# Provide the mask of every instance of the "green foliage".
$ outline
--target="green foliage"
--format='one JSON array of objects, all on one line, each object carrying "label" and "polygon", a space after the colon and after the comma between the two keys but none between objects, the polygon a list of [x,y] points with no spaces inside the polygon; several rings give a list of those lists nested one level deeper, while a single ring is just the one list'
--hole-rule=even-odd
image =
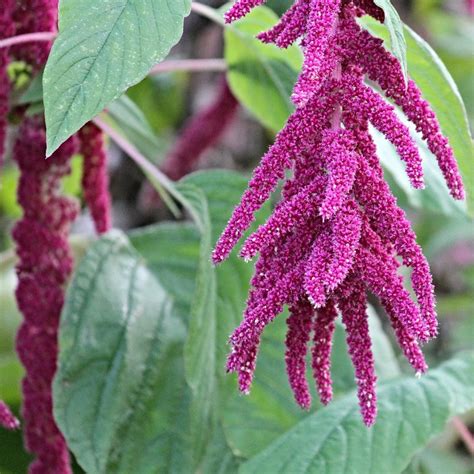
[{"label": "green foliage", "polygon": [[[372,472],[383,472],[385,460],[401,453],[393,472],[401,472],[415,452],[442,428],[448,416],[465,411],[471,404],[468,393],[472,384],[470,358],[456,360],[418,381],[414,378],[402,379],[395,356],[376,316],[371,311],[370,324],[379,380],[380,416],[376,427],[369,431],[362,425],[355,395],[344,395],[354,387],[353,372],[348,357],[342,324],[337,327],[332,358],[336,400],[325,409],[316,403],[315,412],[308,414],[295,405],[286,379],[284,365],[284,314],[265,332],[253,389],[248,397],[239,396],[233,377],[224,377],[226,337],[241,318],[252,267],[233,256],[226,264],[216,269],[209,264],[209,250],[245,186],[245,178],[235,173],[209,170],[191,175],[176,187],[197,223],[165,223],[131,232],[129,238],[115,230],[91,245],[76,271],[69,290],[61,324],[59,368],[54,387],[56,418],[80,464],[89,473],[126,473],[191,472],[222,473],[251,472],[272,473],[285,452],[292,463],[321,453],[315,462],[326,458],[337,464],[341,458],[338,435],[348,435],[347,466],[359,466],[372,455]],[[364,471],[338,470],[310,471],[347,473]],[[403,434],[396,445],[394,437],[398,430]],[[297,464],[287,467],[292,472],[299,473]]]},{"label": "green foliage", "polygon": [[66,1],[60,3],[60,33],[54,44],[46,66],[43,79],[45,112],[47,128],[48,157],[63,142],[89,120],[99,113],[104,107],[146,76],[153,65],[166,57],[170,49],[181,37],[183,20],[190,10],[190,0],[182,0],[171,2],[164,0],[154,0],[147,2],[140,0],[109,0],[98,3],[94,0]]},{"label": "green foliage", "polygon": [[255,38],[257,34],[270,28],[277,22],[278,18],[269,8],[260,7],[225,30],[225,58],[229,66],[228,78],[231,89],[240,102],[265,126],[274,131],[280,130],[293,110],[293,106],[290,97],[301,63],[301,53],[295,45],[286,50],[282,50],[273,45],[265,45]]},{"label": "green foliage", "polygon": [[335,402],[327,408],[318,412],[301,422],[294,428],[279,438],[265,450],[242,466],[240,474],[263,473],[315,473],[319,474],[372,473],[397,474],[405,468],[414,454],[435,434],[441,432],[451,415],[474,408],[474,354],[469,353],[452,360],[433,370],[420,381],[412,378],[389,383],[381,387],[378,392],[379,413],[376,425],[368,430],[360,420],[356,395],[350,395]]},{"label": "green foliage", "polygon": [[122,234],[114,232],[92,245],[76,271],[63,312],[60,341],[61,349],[59,370],[54,383],[55,417],[82,466],[87,472],[104,473],[151,472],[150,467],[167,460],[163,454],[156,460],[156,452],[170,450],[172,444],[163,431],[169,426],[177,422],[174,413],[178,412],[186,394],[182,378],[173,375],[183,368],[176,356],[185,333],[184,326],[173,314],[172,300],[153,273],[144,265],[144,261]]}]

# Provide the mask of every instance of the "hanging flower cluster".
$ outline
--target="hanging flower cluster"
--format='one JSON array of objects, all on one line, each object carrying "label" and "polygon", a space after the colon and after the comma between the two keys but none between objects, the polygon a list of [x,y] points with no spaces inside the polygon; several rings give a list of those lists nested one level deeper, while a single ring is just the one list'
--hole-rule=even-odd
[{"label": "hanging flower cluster", "polygon": [[[33,474],[50,473],[65,474],[72,473],[67,445],[53,418],[51,385],[56,371],[58,326],[64,299],[64,290],[73,269],[73,258],[68,240],[70,228],[79,211],[78,202],[61,195],[61,179],[70,173],[70,160],[79,150],[84,157],[83,192],[98,233],[106,232],[111,225],[106,156],[102,133],[94,124],[86,124],[80,132],[62,145],[50,158],[46,161],[46,136],[44,120],[41,116],[27,117],[20,108],[14,113],[22,119],[13,150],[13,158],[20,170],[18,201],[23,210],[23,218],[14,226],[13,233],[19,262],[17,266],[18,285],[16,292],[17,304],[24,318],[17,336],[16,348],[26,373],[22,383],[23,395],[22,415],[25,427],[24,432],[26,448],[37,457],[28,471]],[[58,0],[5,0],[0,13],[0,36],[39,32],[56,31]],[[23,60],[34,75],[45,64],[51,45],[46,42],[21,44],[7,49],[0,49],[0,160],[3,156],[8,114],[12,108],[9,99],[11,86],[6,71],[9,60]],[[0,401],[0,425],[10,429],[18,428],[19,424],[4,403]]]},{"label": "hanging flower cluster", "polygon": [[[376,295],[385,309],[403,352],[418,374],[428,369],[419,346],[437,334],[434,291],[429,267],[407,219],[386,183],[369,129],[369,122],[395,146],[414,188],[423,188],[423,173],[421,157],[407,127],[397,117],[394,108],[363,81],[367,78],[374,81],[416,126],[437,159],[453,198],[464,199],[463,186],[452,151],[432,111],[413,81],[406,83],[399,62],[383,48],[383,43],[358,26],[356,18],[366,13],[383,22],[384,12],[370,0],[296,0],[277,25],[258,36],[263,41],[284,48],[300,39],[304,54],[304,64],[293,93],[293,100],[297,107],[254,173],[248,187],[213,252],[213,262],[218,263],[225,259],[253,221],[255,213],[270,196],[288,169],[294,174],[284,185],[281,201],[268,221],[247,239],[239,255],[248,261],[259,254],[243,321],[230,337],[232,349],[227,362],[228,371],[237,372],[241,392],[248,393],[252,382],[262,330],[288,305],[290,312],[286,342],[286,361],[288,377],[297,402],[304,408],[309,408],[311,400],[306,374],[307,345],[312,336],[312,368],[321,402],[326,405],[332,398],[330,356],[336,316],[340,311],[346,329],[349,352],[354,366],[362,417],[367,426],[373,424],[376,417],[376,379],[367,318],[367,291]],[[226,15],[227,23],[241,18],[265,0],[238,0]],[[412,300],[398,273],[400,262],[411,269],[411,281],[417,302]]]},{"label": "hanging flower cluster", "polygon": [[64,299],[64,287],[73,269],[73,261],[68,242],[69,229],[78,212],[78,205],[76,201],[60,195],[60,181],[70,170],[70,159],[76,148],[74,139],[69,139],[50,159],[45,160],[46,141],[42,117],[24,119],[14,151],[14,157],[21,171],[18,193],[18,200],[24,211],[23,217],[15,226],[13,233],[19,259],[17,267],[18,285],[16,292],[17,302],[24,319],[17,336],[17,351],[26,371],[26,375],[23,381],[23,403],[22,414],[25,421],[25,439],[27,448],[38,456],[30,469],[30,473],[70,473],[69,456],[66,444],[53,419],[51,385],[56,369],[57,345],[57,330]]}]

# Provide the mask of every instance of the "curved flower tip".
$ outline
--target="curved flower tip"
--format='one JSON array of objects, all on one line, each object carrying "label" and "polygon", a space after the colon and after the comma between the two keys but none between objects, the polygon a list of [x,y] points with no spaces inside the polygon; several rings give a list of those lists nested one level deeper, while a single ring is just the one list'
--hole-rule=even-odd
[{"label": "curved flower tip", "polygon": [[20,426],[20,422],[13,414],[9,408],[4,402],[0,400],[0,426],[4,427],[5,429],[12,430],[18,429]]},{"label": "curved flower tip", "polygon": [[331,361],[331,353],[333,336],[335,329],[335,321],[337,317],[337,312],[333,302],[329,301],[326,305],[318,311],[314,320],[314,324],[313,328],[314,332],[312,354],[312,362],[313,376],[316,382],[318,392],[320,400],[323,405],[327,405],[331,401],[333,396],[331,372],[330,373]]},{"label": "curved flower tip", "polygon": [[348,349],[353,363],[358,389],[359,404],[364,422],[367,426],[373,425],[375,421],[377,412],[375,387],[376,381],[375,368],[371,345],[368,322],[367,311],[367,297],[363,283],[356,283],[351,295],[346,298],[341,298],[338,303],[342,316],[343,322],[346,328]]},{"label": "curved flower tip", "polygon": [[224,14],[224,19],[226,23],[231,23],[245,16],[253,9],[258,6],[263,4],[267,0],[239,0]]},{"label": "curved flower tip", "polygon": [[288,330],[286,340],[286,349],[285,358],[288,377],[296,401],[303,409],[309,409],[311,405],[311,397],[306,376],[306,363],[307,345],[309,341],[311,332],[312,321],[314,310],[307,301],[301,300],[298,304],[289,309],[291,314],[287,321]]}]

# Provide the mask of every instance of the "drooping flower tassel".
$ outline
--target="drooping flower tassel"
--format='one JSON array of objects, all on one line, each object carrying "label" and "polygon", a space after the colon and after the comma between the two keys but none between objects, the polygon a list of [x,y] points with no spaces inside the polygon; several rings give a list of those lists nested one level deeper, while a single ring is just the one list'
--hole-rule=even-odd
[{"label": "drooping flower tassel", "polygon": [[[247,239],[240,254],[247,260],[260,253],[244,319],[229,339],[232,349],[228,359],[227,370],[238,373],[240,389],[247,394],[253,377],[262,331],[286,305],[290,308],[286,356],[288,377],[298,403],[308,409],[310,399],[305,374],[305,358],[308,342],[313,331],[312,367],[321,401],[328,404],[332,396],[330,365],[331,341],[338,307],[346,329],[349,352],[353,362],[362,418],[368,426],[373,425],[377,413],[375,384],[376,380],[366,309],[368,291],[378,297],[387,314],[400,346],[416,373],[422,373],[428,369],[419,345],[437,334],[434,290],[429,267],[407,219],[383,178],[383,172],[369,128],[369,122],[390,140],[405,163],[407,175],[414,187],[423,188],[423,170],[420,155],[408,128],[397,116],[393,106],[364,84],[366,76],[375,81],[417,127],[434,153],[454,197],[460,199],[464,194],[457,166],[447,140],[442,134],[433,113],[411,80],[405,88],[400,67],[394,58],[381,47],[381,43],[360,30],[355,20],[364,11],[383,21],[383,11],[367,0],[321,2],[317,0],[296,1],[275,27],[259,36],[262,40],[285,47],[301,36],[305,58],[303,70],[295,87],[296,109],[255,172],[241,201],[234,211],[213,252],[213,262],[218,263],[225,259],[250,225],[255,213],[270,196],[289,168],[294,175],[284,183],[281,199],[272,216]],[[229,20],[237,19],[263,2],[239,0],[228,15]],[[397,257],[410,269],[416,303],[404,286]],[[304,4],[309,10],[307,15],[302,15]],[[289,34],[289,24],[297,34]]]},{"label": "drooping flower tassel", "polygon": [[49,160],[45,159],[46,141],[43,121],[39,118],[26,118],[20,128],[14,151],[14,158],[20,169],[20,179],[18,191],[18,201],[24,210],[23,218],[14,226],[13,235],[19,260],[17,267],[18,285],[16,292],[18,306],[24,318],[17,336],[17,351],[26,371],[23,383],[23,400],[22,413],[25,425],[24,435],[27,449],[37,457],[28,471],[32,474],[71,474],[68,451],[65,441],[55,423],[53,416],[51,385],[56,369],[57,347],[57,334],[60,314],[64,303],[64,289],[73,267],[73,260],[68,241],[69,229],[78,212],[78,203],[60,195],[60,181],[70,170],[69,160],[75,151],[74,139],[69,139]]},{"label": "drooping flower tassel", "polygon": [[91,122],[82,127],[78,134],[80,145],[79,150],[83,157],[83,169],[82,186],[85,200],[94,222],[97,233],[101,234],[107,232],[111,226],[111,201],[109,193],[109,188],[107,164],[107,156],[105,148],[103,133],[97,126]]}]

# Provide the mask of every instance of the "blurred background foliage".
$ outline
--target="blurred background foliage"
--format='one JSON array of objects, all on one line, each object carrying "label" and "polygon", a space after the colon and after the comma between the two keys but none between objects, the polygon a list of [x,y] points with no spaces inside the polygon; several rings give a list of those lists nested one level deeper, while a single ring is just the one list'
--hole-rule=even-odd
[{"label": "blurred background foliage", "polygon": [[[453,212],[449,215],[432,205],[413,206],[397,183],[396,177],[390,179],[394,191],[413,221],[419,242],[431,264],[436,287],[441,330],[439,338],[425,348],[431,366],[435,366],[461,349],[473,349],[474,338],[474,224],[467,216]],[[127,104],[122,102],[117,113],[125,122],[126,133],[141,133],[137,140],[145,146],[143,153],[159,165],[191,116],[213,101],[219,73],[167,73],[145,79],[126,93],[140,113],[138,117],[126,109]],[[474,123],[474,25],[463,0],[393,0],[402,18],[436,50],[455,80],[466,105],[472,131]],[[18,412],[20,403],[20,382],[22,370],[14,354],[14,335],[20,319],[14,300],[15,276],[14,269],[15,259],[9,234],[14,222],[20,215],[15,196],[18,171],[8,156],[0,180],[0,396]],[[128,230],[172,218],[169,211],[153,193],[136,166],[111,144],[110,149],[111,187],[115,228]],[[261,126],[242,106],[235,120],[218,142],[201,155],[195,169],[226,168],[249,174],[272,139],[273,132]],[[442,435],[433,440],[428,447],[416,455],[406,472],[425,474],[467,474],[473,471],[472,459],[454,424],[450,423]],[[186,21],[184,37],[171,53],[173,58],[212,58],[223,56],[222,30],[201,17],[192,14]],[[0,474],[19,474],[25,472],[29,460],[22,447],[21,434],[0,431]],[[88,237],[93,236],[93,227],[85,210],[74,226],[73,244],[79,260]],[[73,172],[64,184],[65,191],[80,198],[81,159],[73,159]],[[286,383],[282,378],[283,369],[270,366],[266,370],[260,366],[255,380]],[[292,2],[288,0],[269,0],[268,5],[280,15]],[[474,413],[465,416],[464,423],[474,431]],[[208,1],[211,6],[219,6],[224,2]],[[287,424],[291,426],[292,415],[287,413]],[[20,67],[15,73],[19,78],[23,73]],[[287,389],[284,396],[293,404]],[[275,338],[275,344],[283,344],[281,338]],[[148,123],[146,130],[141,124],[143,119]],[[396,357],[404,369],[402,357]],[[255,388],[258,397],[259,386]]]}]

